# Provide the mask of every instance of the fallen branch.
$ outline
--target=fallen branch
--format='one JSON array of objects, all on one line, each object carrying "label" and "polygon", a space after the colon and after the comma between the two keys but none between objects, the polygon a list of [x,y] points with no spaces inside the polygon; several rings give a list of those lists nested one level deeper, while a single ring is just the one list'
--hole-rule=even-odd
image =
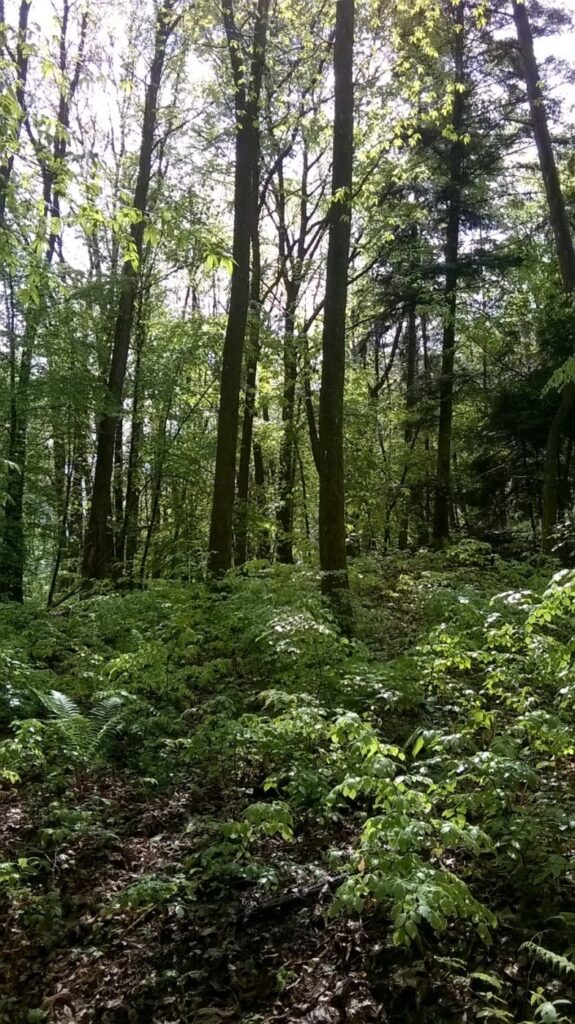
[{"label": "fallen branch", "polygon": [[272,913],[289,911],[295,907],[301,906],[314,901],[326,891],[332,891],[340,886],[346,879],[347,875],[341,874],[333,877],[328,877],[308,888],[301,890],[295,890],[284,893],[277,897],[258,904],[246,910],[242,916],[245,922],[261,916]]}]

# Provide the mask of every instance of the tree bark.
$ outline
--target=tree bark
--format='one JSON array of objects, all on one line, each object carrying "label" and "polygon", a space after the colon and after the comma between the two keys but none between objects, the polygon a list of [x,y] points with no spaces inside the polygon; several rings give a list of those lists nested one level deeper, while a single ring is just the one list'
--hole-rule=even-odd
[{"label": "tree bark", "polygon": [[258,532],[258,540],[257,551],[259,559],[270,559],[272,552],[269,529],[266,522],[267,513],[266,490],[266,477],[264,459],[261,444],[254,438],[253,445],[254,475],[255,492],[258,510],[261,523]]},{"label": "tree bark", "polygon": [[313,398],[311,380],[311,370],[309,348],[307,336],[304,330],[300,336],[301,343],[302,363],[302,370],[304,397],[304,404],[308,426],[309,437],[313,460],[316,470],[319,477],[321,458],[319,436],[317,427],[317,423]]},{"label": "tree bark", "polygon": [[445,252],[446,274],[444,294],[444,317],[441,374],[439,382],[439,419],[437,449],[436,480],[433,531],[433,542],[440,546],[449,540],[450,526],[449,512],[451,499],[451,451],[453,414],[454,366],[456,343],[456,323],[458,280],[458,265],[464,144],[461,138],[464,127],[465,106],[464,37],[464,1],[460,0],[453,12],[454,30],[454,78],[455,90],[453,98],[452,129],[456,136],[451,144],[448,160],[448,203]]},{"label": "tree bark", "polygon": [[297,300],[297,291],[290,282],[287,289],[284,323],[284,376],[282,406],[282,417],[283,431],[280,449],[278,470],[279,502],[277,517],[277,532],[276,553],[278,561],[285,564],[294,564],[293,545],[294,496],[295,476],[295,403],[297,368],[297,358],[295,332],[295,312]]},{"label": "tree bark", "polygon": [[24,599],[25,542],[24,533],[24,486],[27,449],[28,417],[33,345],[37,324],[29,320],[27,326],[17,379],[14,383],[10,404],[10,426],[8,450],[8,466],[4,512],[4,526],[0,551],[0,598],[22,603]]},{"label": "tree bark", "polygon": [[[417,335],[415,303],[411,303],[408,313],[408,322],[406,344],[405,371],[405,414],[406,420],[404,430],[405,454],[406,460],[404,476],[404,484],[408,477],[412,452],[413,432],[413,413],[417,400],[416,389],[417,367]],[[398,534],[398,545],[401,551],[407,549],[409,534],[409,520],[410,512],[414,499],[414,492],[409,488],[404,488],[404,492],[401,497],[400,518]]]},{"label": "tree bark", "polygon": [[[276,550],[278,561],[289,565],[294,562],[293,546],[294,496],[296,473],[296,441],[295,406],[298,365],[298,339],[296,333],[296,312],[303,280],[305,264],[324,232],[320,230],[310,241],[308,237],[310,217],[308,206],[308,187],[309,165],[307,144],[304,137],[304,144],[298,231],[297,240],[290,242],[286,217],[285,187],[282,166],[279,167],[279,186],[277,196],[279,227],[279,251],[286,296],[284,320],[284,346],[283,350],[284,370],[282,405],[282,436],[279,459],[279,502],[277,516],[277,537]],[[315,433],[315,414],[311,403],[311,414],[313,425],[310,419],[310,409],[307,410],[308,424]]]},{"label": "tree bark", "polygon": [[[519,51],[523,68],[534,138],[546,194],[558,262],[564,291],[570,299],[575,291],[575,252],[572,234],[549,129],[539,70],[534,51],[533,39],[526,2],[512,1]],[[559,487],[558,470],[561,440],[564,428],[575,407],[575,383],[568,382],[563,388],[562,395],[547,437],[543,478],[543,500],[542,545],[544,551],[549,552],[553,546],[553,534],[557,524],[559,504]],[[575,322],[572,316],[573,345],[575,349]]]},{"label": "tree bark", "polygon": [[122,544],[122,530],[124,514],[124,446],[123,417],[117,417],[114,446],[113,487],[113,516],[114,538],[114,553],[117,565],[121,565],[123,559]]},{"label": "tree bark", "polygon": [[346,332],[346,313],[352,206],[354,106],[353,93],[354,0],[337,0],[334,49],[334,69],[335,91],[332,187],[322,343],[322,370],[319,412],[320,471],[319,488],[319,549],[323,591],[332,601],[340,622],[347,628],[350,624],[351,611],[348,595],[345,512],[343,435],[343,407],[345,376]]},{"label": "tree bark", "polygon": [[251,233],[257,209],[258,196],[256,171],[259,161],[259,139],[258,122],[261,88],[265,62],[269,0],[258,0],[250,72],[244,68],[241,37],[236,24],[232,0],[224,0],[222,10],[234,81],[236,122],[233,243],[232,252],[234,263],[232,274],[229,312],[223,350],[215,466],[207,568],[210,575],[221,575],[231,568],[233,551],[233,529],[239,406],[243,355],[249,305],[250,282],[249,267]]},{"label": "tree bark", "polygon": [[250,293],[250,318],[244,407],[238,472],[235,535],[235,564],[239,566],[245,563],[247,555],[249,508],[249,482],[256,395],[257,371],[260,347],[261,301],[261,262],[257,222],[252,235],[252,275]]},{"label": "tree bark", "polygon": [[141,375],[141,367],[142,351],[144,346],[145,330],[141,299],[138,314],[138,325],[136,333],[136,356],[135,360],[130,442],[127,471],[125,503],[121,545],[121,556],[127,581],[131,586],[133,579],[134,561],[137,553],[141,478],[140,451],[144,435],[144,426],[141,411],[142,388]]}]

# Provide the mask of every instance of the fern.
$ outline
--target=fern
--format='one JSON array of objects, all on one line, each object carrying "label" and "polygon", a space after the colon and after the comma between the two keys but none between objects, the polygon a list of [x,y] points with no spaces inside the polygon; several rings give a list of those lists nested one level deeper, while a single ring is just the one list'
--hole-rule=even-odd
[{"label": "fern", "polygon": [[88,719],[93,735],[88,754],[90,760],[94,758],[101,749],[103,741],[109,733],[120,729],[123,723],[125,706],[128,699],[133,699],[128,693],[104,697],[93,707],[89,713]]},{"label": "fern", "polygon": [[102,753],[103,743],[109,733],[120,729],[123,723],[126,703],[134,697],[122,691],[120,694],[105,695],[84,715],[74,700],[61,692],[53,690],[46,694],[38,692],[37,696],[46,709],[57,722],[60,733],[66,743],[71,747],[76,758],[81,762],[92,765],[97,761]]},{"label": "fern", "polygon": [[556,953],[531,941],[526,941],[520,947],[520,952],[525,951],[530,954],[533,958],[544,963],[551,969],[561,973],[567,973],[571,974],[575,973],[575,964],[565,956]]},{"label": "fern", "polygon": [[35,694],[43,705],[55,718],[68,721],[73,718],[81,715],[80,709],[74,700],[59,691],[53,690],[48,693],[43,693],[36,690]]}]

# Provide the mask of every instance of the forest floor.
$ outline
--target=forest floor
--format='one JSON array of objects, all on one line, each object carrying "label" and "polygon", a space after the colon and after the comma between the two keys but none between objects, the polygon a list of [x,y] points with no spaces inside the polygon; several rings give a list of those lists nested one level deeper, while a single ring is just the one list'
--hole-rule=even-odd
[{"label": "forest floor", "polygon": [[572,573],[555,575],[551,563],[504,562],[479,545],[463,544],[444,554],[357,564],[352,574],[357,640],[340,638],[318,595],[317,581],[310,571],[256,567],[215,594],[200,584],[161,584],[147,594],[102,594],[46,612],[35,606],[1,609],[0,658],[6,682],[0,717],[4,738],[0,750],[0,896],[4,925],[0,953],[0,1022],[206,1024],[307,1021],[316,1024],[366,1024],[370,1022],[571,1021],[575,1018],[575,723],[573,719],[575,582]]}]

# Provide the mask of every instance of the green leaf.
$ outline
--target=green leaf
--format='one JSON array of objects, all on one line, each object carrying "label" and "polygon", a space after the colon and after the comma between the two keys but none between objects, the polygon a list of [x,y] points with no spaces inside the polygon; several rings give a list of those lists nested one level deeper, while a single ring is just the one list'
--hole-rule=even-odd
[{"label": "green leaf", "polygon": [[425,742],[423,736],[419,736],[413,745],[412,752],[413,757],[417,757],[418,753],[423,749]]}]

